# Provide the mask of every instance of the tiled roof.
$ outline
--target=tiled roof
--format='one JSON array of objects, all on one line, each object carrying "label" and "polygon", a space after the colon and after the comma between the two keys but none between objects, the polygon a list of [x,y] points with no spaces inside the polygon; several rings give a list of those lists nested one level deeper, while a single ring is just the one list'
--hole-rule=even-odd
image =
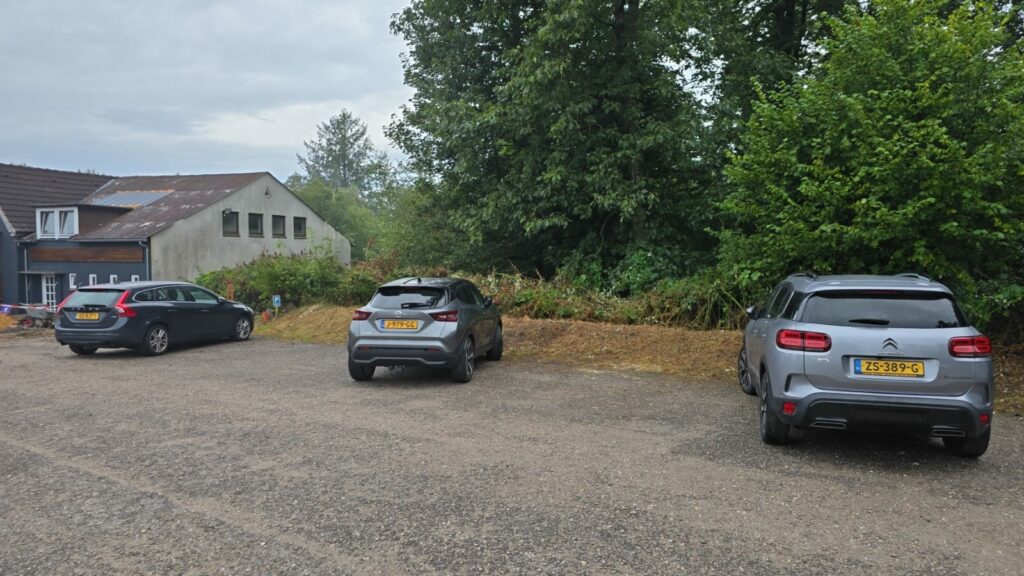
[{"label": "tiled roof", "polygon": [[112,179],[110,176],[36,168],[6,164],[0,164],[0,211],[17,236],[35,232],[35,206],[43,205],[76,204]]},{"label": "tiled roof", "polygon": [[81,204],[104,205],[135,205],[134,209],[91,232],[75,236],[73,240],[144,240],[183,218],[187,218],[239,189],[269,174],[265,172],[251,173],[179,176],[143,176],[115,178],[94,193],[83,200]]}]

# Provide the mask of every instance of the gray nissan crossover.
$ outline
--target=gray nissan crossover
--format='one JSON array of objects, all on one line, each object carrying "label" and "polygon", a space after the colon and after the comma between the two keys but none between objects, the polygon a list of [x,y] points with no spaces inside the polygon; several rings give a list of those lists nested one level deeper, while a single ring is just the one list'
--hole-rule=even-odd
[{"label": "gray nissan crossover", "polygon": [[975,457],[982,455],[989,445],[993,411],[993,375],[990,340],[968,323],[948,288],[917,273],[888,276],[819,276],[802,273],[789,276],[776,287],[762,307],[751,307],[738,362],[739,383],[744,392],[759,396],[760,432],[763,442],[777,445],[787,441],[791,427],[842,430],[895,430],[941,438],[948,450],[957,455]]},{"label": "gray nissan crossover", "polygon": [[349,374],[356,381],[370,380],[377,366],[421,366],[448,369],[456,382],[469,382],[473,376],[476,358],[483,356],[490,360],[500,360],[503,352],[502,320],[498,309],[491,298],[484,297],[470,281],[451,278],[412,278],[399,279],[380,286],[368,304],[353,312],[347,345]]}]

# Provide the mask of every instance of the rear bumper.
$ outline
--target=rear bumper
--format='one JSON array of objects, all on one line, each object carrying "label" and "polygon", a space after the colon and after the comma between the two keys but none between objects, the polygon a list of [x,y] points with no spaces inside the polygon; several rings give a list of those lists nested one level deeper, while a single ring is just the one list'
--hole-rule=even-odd
[{"label": "rear bumper", "polygon": [[[795,427],[848,430],[890,430],[935,436],[960,437],[977,437],[990,427],[992,411],[989,407],[980,407],[961,399],[920,398],[853,394],[815,393],[797,401],[796,413],[788,416],[782,413],[781,403],[792,399],[779,399],[775,411],[783,421]],[[988,414],[989,424],[981,424],[981,414]]]},{"label": "rear bumper", "polygon": [[108,330],[57,328],[55,332],[55,339],[62,345],[71,344],[86,345],[107,348],[134,348],[141,345],[143,337],[143,331],[134,329],[129,323],[119,328]]},{"label": "rear bumper", "polygon": [[348,347],[348,352],[352,361],[358,364],[369,366],[417,366],[447,368],[455,365],[457,353],[443,342],[438,340],[425,340],[411,343],[388,341],[370,341],[358,342]]}]

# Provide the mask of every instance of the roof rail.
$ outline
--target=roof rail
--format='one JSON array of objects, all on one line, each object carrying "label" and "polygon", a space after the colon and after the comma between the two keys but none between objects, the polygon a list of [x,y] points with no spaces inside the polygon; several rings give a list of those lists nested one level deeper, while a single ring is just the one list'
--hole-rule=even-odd
[{"label": "roof rail", "polygon": [[923,279],[927,281],[931,281],[931,278],[923,274],[914,272],[909,272],[905,273],[900,273],[895,276],[901,277],[905,277],[918,278]]},{"label": "roof rail", "polygon": [[804,271],[791,274],[790,277],[799,277],[801,276],[810,278],[812,280],[816,280],[818,276],[816,273],[809,271]]}]

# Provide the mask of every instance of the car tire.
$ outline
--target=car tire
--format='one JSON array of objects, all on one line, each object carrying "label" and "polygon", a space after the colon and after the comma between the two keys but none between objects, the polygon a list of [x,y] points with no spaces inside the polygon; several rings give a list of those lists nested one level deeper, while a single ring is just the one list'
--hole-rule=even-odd
[{"label": "car tire", "polygon": [[757,391],[753,381],[753,377],[750,372],[747,353],[745,345],[740,350],[737,363],[738,378],[740,387],[745,394],[752,395],[756,395]]},{"label": "car tire", "polygon": [[141,347],[141,351],[144,355],[151,356],[163,355],[169,347],[170,338],[168,329],[164,325],[156,324],[147,329],[144,336]]},{"label": "car tire", "polygon": [[503,334],[502,327],[498,325],[491,349],[487,351],[486,358],[489,361],[497,361],[501,360],[503,353]]},{"label": "car tire", "polygon": [[971,438],[943,438],[943,442],[947,450],[951,453],[957,456],[971,458],[977,458],[984,454],[987,450],[989,445],[991,433],[991,427],[982,434],[977,437]]},{"label": "car tire", "polygon": [[250,338],[253,328],[253,319],[247,314],[243,314],[236,319],[231,337],[232,340],[237,341],[244,341]]},{"label": "car tire", "polygon": [[350,356],[348,362],[348,368],[350,376],[354,381],[362,382],[371,380],[375,371],[375,367],[371,365],[366,365],[355,363]]},{"label": "car tire", "polygon": [[462,344],[458,358],[452,370],[451,375],[453,380],[458,383],[467,383],[471,381],[475,370],[475,347],[472,338],[467,337]]},{"label": "car tire", "polygon": [[781,445],[788,442],[790,426],[781,420],[770,405],[770,380],[767,370],[762,370],[759,410],[760,416],[760,435],[763,442],[772,445]]},{"label": "car tire", "polygon": [[83,356],[92,355],[97,351],[97,347],[91,346],[84,346],[80,345],[70,344],[69,348],[74,354]]}]

